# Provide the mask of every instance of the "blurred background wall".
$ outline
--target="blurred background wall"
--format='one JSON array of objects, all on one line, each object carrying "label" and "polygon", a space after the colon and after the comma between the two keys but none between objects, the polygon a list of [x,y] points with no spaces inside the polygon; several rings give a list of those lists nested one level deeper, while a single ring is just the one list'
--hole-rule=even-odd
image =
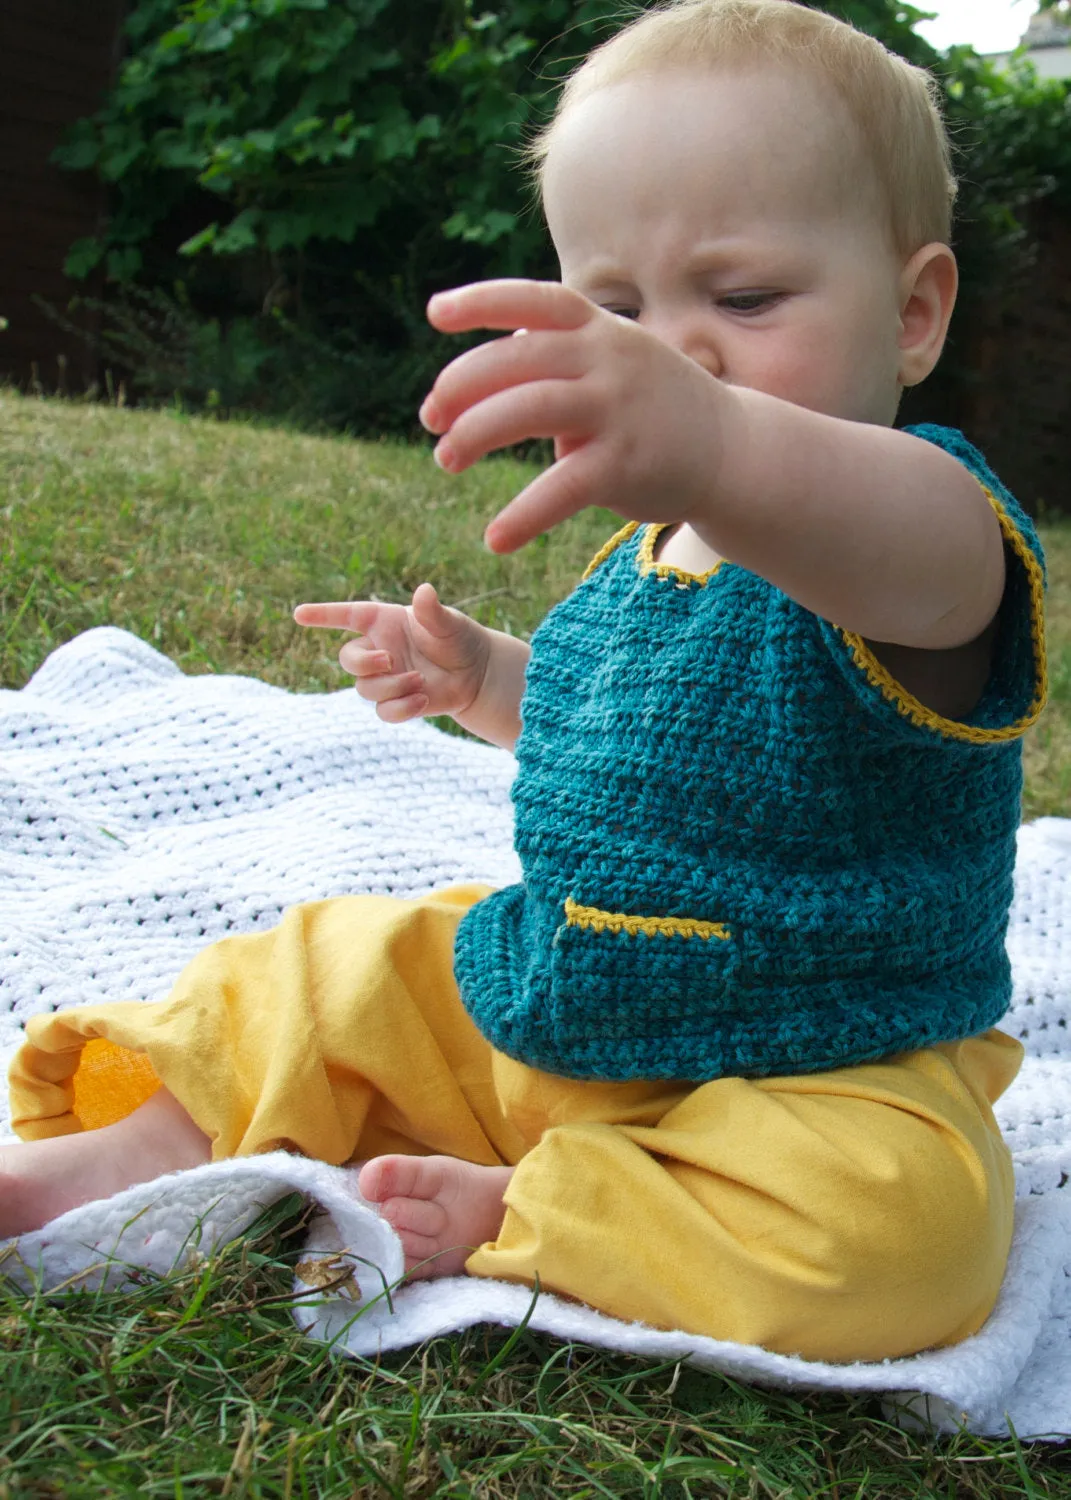
[{"label": "blurred background wall", "polygon": [[90,343],[62,330],[33,300],[36,295],[63,309],[77,289],[62,271],[72,241],[99,232],[106,206],[105,185],[90,175],[65,172],[49,160],[67,128],[80,117],[96,112],[113,80],[121,49],[122,0],[1,0],[0,19],[0,314],[9,324],[0,338],[0,374],[27,386],[37,381],[50,390],[66,384],[82,392],[97,376],[97,358]]}]

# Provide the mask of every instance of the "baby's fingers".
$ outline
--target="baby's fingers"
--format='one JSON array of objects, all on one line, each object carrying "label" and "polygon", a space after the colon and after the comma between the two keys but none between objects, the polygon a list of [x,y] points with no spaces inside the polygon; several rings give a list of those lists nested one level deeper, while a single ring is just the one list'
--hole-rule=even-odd
[{"label": "baby's fingers", "polygon": [[597,308],[578,292],[559,283],[519,279],[497,279],[467,285],[434,295],[428,303],[427,314],[430,322],[442,332],[453,333],[481,328],[507,330],[526,329],[565,329],[581,327],[597,314]]},{"label": "baby's fingers", "polygon": [[361,640],[348,640],[339,651],[339,661],[344,670],[359,679],[383,676],[393,671],[394,663],[390,654],[385,650],[370,648]]},{"label": "baby's fingers", "polygon": [[306,603],[298,605],[294,611],[295,623],[308,627],[339,628],[362,632],[369,628],[379,607],[374,601],[352,601],[350,602]]},{"label": "baby's fingers", "polygon": [[539,381],[495,393],[462,413],[436,445],[434,456],[437,463],[449,472],[458,473],[489,453],[528,439],[547,438],[582,440],[591,435],[595,422],[590,402],[584,400],[573,379]]},{"label": "baby's fingers", "polygon": [[364,677],[357,672],[356,690],[363,699],[376,704],[379,717],[387,722],[398,723],[426,712],[430,702],[421,672],[412,671],[399,674],[376,672]]},{"label": "baby's fingers", "polygon": [[602,479],[599,454],[593,445],[589,443],[554,463],[513,499],[486,527],[484,537],[485,543],[493,553],[511,553],[589,505],[599,503],[600,483]]},{"label": "baby's fingers", "polygon": [[459,612],[442,604],[434,585],[425,582],[417,586],[412,599],[412,611],[416,624],[437,640],[444,641],[458,634],[459,630],[471,624]]},{"label": "baby's fingers", "polygon": [[426,714],[430,705],[429,697],[421,692],[394,699],[379,704],[376,711],[381,720],[388,723],[397,724]]},{"label": "baby's fingers", "polygon": [[462,354],[440,373],[420,410],[419,417],[426,429],[435,433],[444,433],[461,413],[498,392],[535,381],[576,379],[586,371],[586,353],[576,339],[557,333],[533,333],[524,338],[497,339]]}]

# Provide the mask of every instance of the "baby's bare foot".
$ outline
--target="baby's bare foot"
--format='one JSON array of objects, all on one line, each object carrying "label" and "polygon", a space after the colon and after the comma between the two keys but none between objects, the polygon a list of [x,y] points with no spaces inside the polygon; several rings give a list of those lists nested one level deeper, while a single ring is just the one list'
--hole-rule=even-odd
[{"label": "baby's bare foot", "polygon": [[503,1196],[514,1169],[478,1165],[448,1156],[390,1155],[375,1158],[364,1164],[358,1175],[358,1188],[364,1197],[377,1205],[382,1216],[398,1233],[405,1256],[406,1273],[414,1279],[458,1275],[474,1248],[498,1235],[505,1214]]},{"label": "baby's bare foot", "polygon": [[[76,1161],[68,1143],[75,1138],[64,1136],[18,1146],[0,1148],[0,1240],[35,1230],[83,1201],[103,1195],[94,1190],[91,1180],[86,1182],[83,1168],[94,1164]],[[85,1195],[80,1194],[76,1185],[81,1180],[85,1185]]]},{"label": "baby's bare foot", "polygon": [[125,1119],[103,1128],[0,1148],[0,1240],[37,1229],[71,1209],[180,1168],[195,1166],[210,1159],[210,1143],[170,1093],[162,1089]]}]

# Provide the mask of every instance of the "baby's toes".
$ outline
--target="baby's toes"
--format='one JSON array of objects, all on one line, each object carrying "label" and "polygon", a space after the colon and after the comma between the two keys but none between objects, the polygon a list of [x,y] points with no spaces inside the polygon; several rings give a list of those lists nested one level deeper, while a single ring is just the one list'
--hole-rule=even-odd
[{"label": "baby's toes", "polygon": [[447,1214],[443,1207],[435,1201],[406,1197],[392,1197],[379,1204],[380,1215],[402,1236],[416,1236],[426,1239],[429,1243],[441,1236],[447,1225]]},{"label": "baby's toes", "polygon": [[403,1251],[407,1276],[418,1279],[459,1274],[472,1248],[453,1244],[446,1210],[437,1202],[411,1198],[386,1199],[379,1207],[380,1214],[398,1234]]},{"label": "baby's toes", "polygon": [[444,1245],[440,1239],[403,1231],[398,1234],[404,1256],[406,1277],[412,1280],[427,1279],[461,1274],[464,1264],[471,1252],[471,1247]]},{"label": "baby's toes", "polygon": [[391,1198],[429,1195],[416,1192],[420,1175],[419,1168],[422,1159],[415,1156],[397,1154],[376,1157],[366,1162],[360,1169],[357,1180],[358,1189],[368,1201],[381,1205]]}]

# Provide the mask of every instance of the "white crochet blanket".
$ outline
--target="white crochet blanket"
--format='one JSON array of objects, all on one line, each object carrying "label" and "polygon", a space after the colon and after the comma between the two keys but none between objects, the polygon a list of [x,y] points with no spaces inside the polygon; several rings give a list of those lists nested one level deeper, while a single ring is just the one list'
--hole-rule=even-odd
[{"label": "white crochet blanket", "polygon": [[[8,1059],[24,1018],[36,1011],[106,998],[159,998],[187,959],[207,942],[232,931],[268,927],[293,902],[353,892],[419,893],[470,878],[501,884],[517,878],[508,790],[514,766],[509,754],[444,735],[426,724],[386,727],[352,691],[299,697],[243,677],[188,677],[129,633],[102,627],[54,652],[25,690],[0,692],[0,1052]],[[610,1319],[587,1308],[511,1285],[460,1278],[396,1288],[402,1261],[396,1236],[350,1189],[348,1173],[284,1154],[213,1164],[78,1209],[9,1247],[4,1270],[19,1277],[25,1266],[51,1286],[80,1273],[115,1280],[132,1262],[164,1271],[197,1239],[202,1249],[240,1231],[264,1205],[297,1188],[323,1206],[301,1266],[296,1317],[310,1334],[362,1355],[392,1349],[480,1322],[514,1323],[653,1359],[677,1357],[760,1382],[920,1395],[913,1408],[947,1431],[963,1420],[976,1432],[1005,1433],[1009,1419],[1020,1437],[1071,1435],[1071,1190],[1064,1191],[1071,1169],[1071,821],[1047,819],[1022,829],[1010,945],[1016,982],[1010,1028],[1027,1044],[1028,1062],[998,1110],[1015,1156],[1020,1193],[1014,1248],[1001,1300],[982,1332],[955,1348],[877,1364],[826,1365]]]}]

